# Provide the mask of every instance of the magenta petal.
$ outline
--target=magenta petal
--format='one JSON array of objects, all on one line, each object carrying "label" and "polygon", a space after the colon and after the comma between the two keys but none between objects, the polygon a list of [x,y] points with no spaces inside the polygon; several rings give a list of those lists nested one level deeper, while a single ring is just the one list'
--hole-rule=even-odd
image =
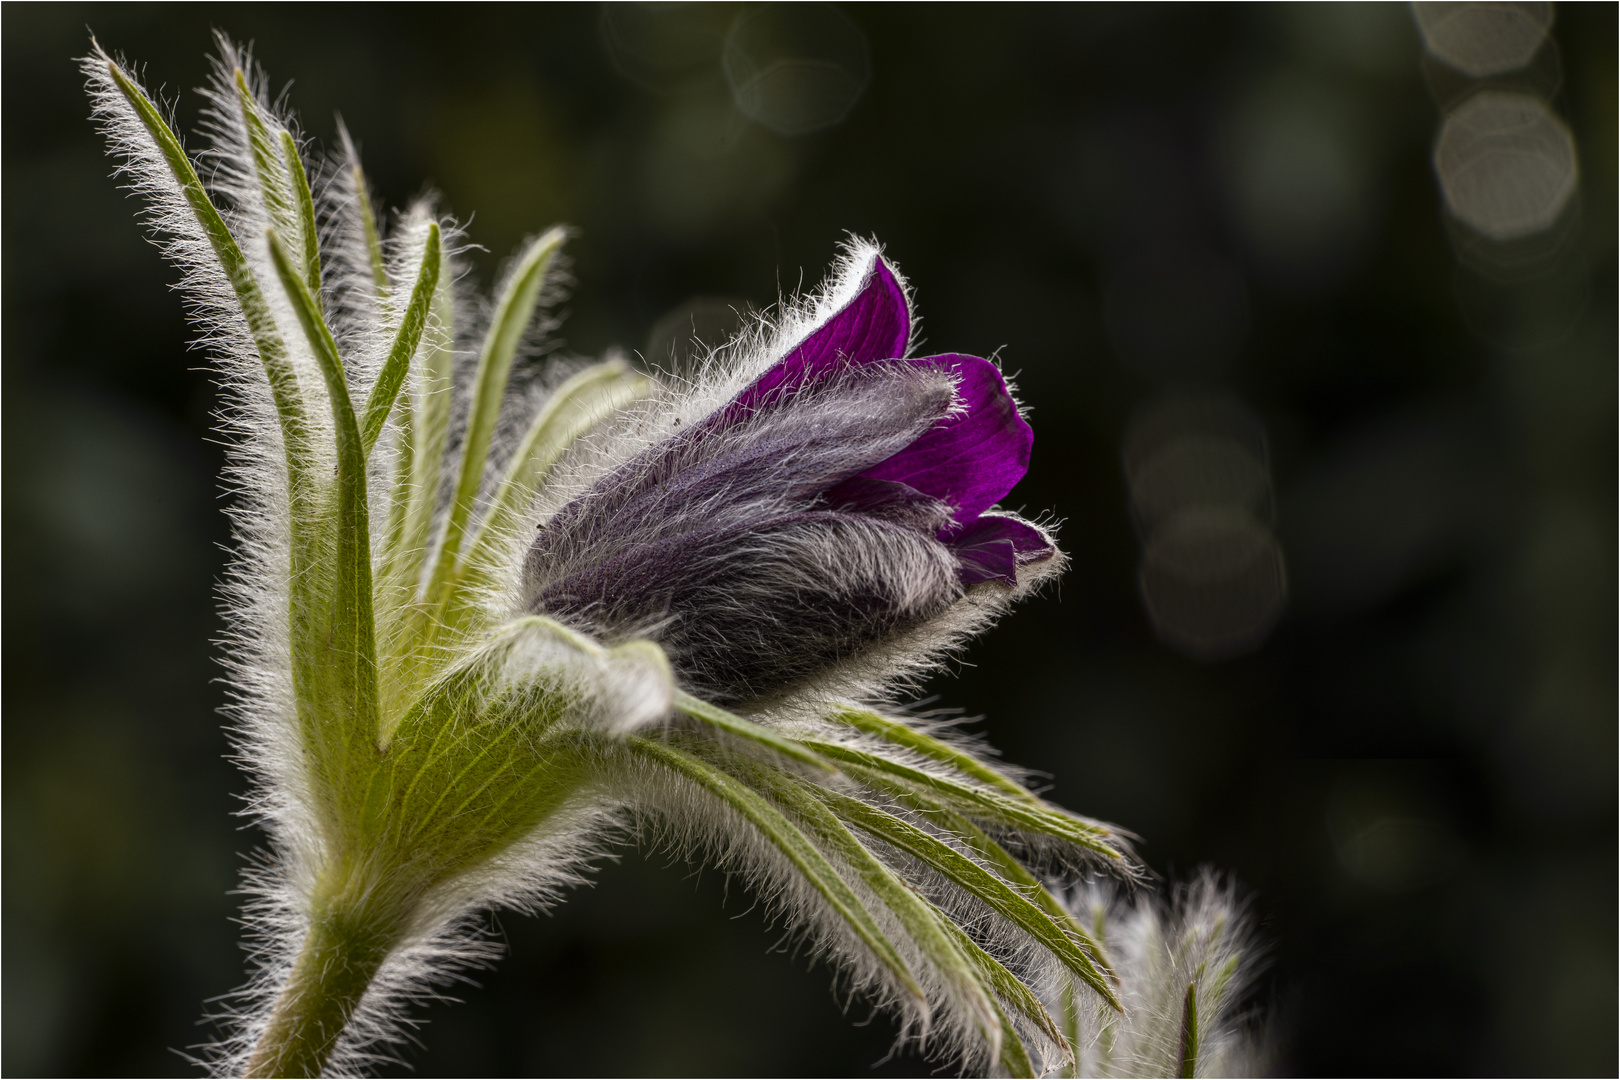
[{"label": "magenta petal", "polygon": [[915,364],[935,366],[956,373],[961,411],[943,421],[899,453],[861,474],[865,478],[903,483],[952,507],[954,521],[965,526],[1003,498],[1027,472],[1034,433],[1019,414],[1000,373],[991,362],[972,356],[949,354],[913,360]]},{"label": "magenta petal", "polygon": [[840,363],[859,364],[903,358],[909,341],[910,317],[904,292],[885,260],[874,255],[864,282],[850,301],[739,394],[724,411],[729,415],[758,406],[777,392],[813,382],[833,372]]},{"label": "magenta petal", "polygon": [[1005,541],[1012,544],[1021,561],[1029,561],[1024,557],[1031,556],[1038,558],[1052,554],[1055,550],[1048,538],[1041,531],[1022,519],[998,514],[981,517],[950,542],[952,548],[990,541]]},{"label": "magenta petal", "polygon": [[963,548],[952,548],[958,559],[958,578],[965,586],[993,580],[1001,581],[1008,585],[1016,585],[1016,554],[1013,546],[1008,540],[986,542]]},{"label": "magenta petal", "polygon": [[1016,518],[999,516],[981,517],[948,543],[959,562],[959,578],[966,585],[991,580],[1000,580],[1010,585],[1016,585],[1016,569],[1019,562],[1049,556],[1054,550],[1045,536],[1031,525]]}]

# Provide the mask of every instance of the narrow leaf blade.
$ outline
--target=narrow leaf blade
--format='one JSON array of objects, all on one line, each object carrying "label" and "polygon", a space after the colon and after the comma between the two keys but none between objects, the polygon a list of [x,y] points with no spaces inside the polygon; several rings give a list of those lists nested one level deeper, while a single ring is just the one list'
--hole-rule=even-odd
[{"label": "narrow leaf blade", "polygon": [[619,359],[598,364],[577,373],[558,387],[532,422],[513,458],[491,505],[469,545],[461,576],[472,585],[484,581],[499,558],[498,550],[552,468],[574,442],[599,423],[647,393],[653,384]]},{"label": "narrow leaf blade", "polygon": [[234,72],[238,106],[254,164],[265,211],[272,226],[279,231],[289,231],[295,220],[295,210],[289,197],[291,193],[278,140],[270,131],[257,98],[249,85],[244,71],[238,67]]},{"label": "narrow leaf blade", "polygon": [[418,275],[388,357],[369,394],[364,409],[361,434],[363,456],[368,458],[392,410],[421,340],[441,271],[441,242],[439,225],[431,223]]},{"label": "narrow leaf blade", "polygon": [[1183,1078],[1195,1078],[1199,1051],[1199,1030],[1195,983],[1189,982],[1185,990],[1179,1045],[1179,1056],[1177,1076]]},{"label": "narrow leaf blade", "polygon": [[1003,965],[972,940],[958,927],[946,920],[949,928],[957,938],[959,946],[980,971],[985,981],[992,991],[1022,1014],[1055,1043],[1061,1046],[1072,1044],[1031,989]]},{"label": "narrow leaf blade", "polygon": [[1009,800],[986,790],[946,779],[863,750],[818,740],[802,740],[805,744],[833,761],[858,768],[861,774],[884,785],[934,793],[965,808],[971,813],[1021,829],[1053,836],[1113,860],[1123,860],[1123,854],[1107,843],[1108,830],[1054,812],[1044,806],[1032,806]]},{"label": "narrow leaf blade", "polygon": [[974,1018],[982,1037],[996,1049],[1004,1025],[980,973],[945,926],[950,920],[915,892],[876,857],[818,797],[819,791],[798,780],[750,763],[738,763],[744,778],[803,820],[823,843],[860,874],[874,894],[897,916],[913,939],[940,971],[967,1012]]},{"label": "narrow leaf blade", "polygon": [[851,797],[830,791],[820,794],[824,802],[843,819],[917,858],[971,894],[1043,946],[1117,1008],[1117,997],[1090,957],[1069,935],[1025,896],[1013,889],[1008,883],[946,843],[915,825]]},{"label": "narrow leaf blade", "polygon": [[1108,962],[1098,937],[1087,930],[1057,900],[1046,887],[1003,847],[966,818],[952,810],[931,802],[926,808],[929,813],[935,815],[942,826],[963,839],[974,852],[1018,891],[1029,898],[1056,923],[1078,942],[1113,985],[1118,985],[1118,976]]},{"label": "narrow leaf blade", "polygon": [[266,234],[279,279],[296,312],[325,380],[337,439],[338,475],[337,479],[336,552],[327,607],[328,626],[311,626],[303,633],[316,635],[309,647],[326,685],[310,695],[310,708],[319,714],[318,730],[323,741],[351,756],[359,748],[374,748],[379,734],[378,693],[365,465],[358,424],[348,393],[346,376],[334,340],[296,264],[273,229]]},{"label": "narrow leaf blade", "polygon": [[718,730],[809,766],[827,775],[835,775],[839,770],[820,755],[798,742],[776,734],[768,729],[737,716],[717,706],[686,693],[677,691],[674,704],[677,711]]},{"label": "narrow leaf blade", "polygon": [[767,800],[736,779],[693,756],[664,743],[633,736],[626,743],[639,755],[676,773],[731,808],[754,826],[765,840],[778,850],[823,898],[912,998],[924,1005],[927,999],[905,962],[844,879],[808,837]]},{"label": "narrow leaf blade", "polygon": [[297,146],[290,132],[283,129],[280,133],[282,153],[298,227],[299,240],[305,271],[305,282],[311,294],[318,302],[321,295],[322,282],[321,259],[312,194]]},{"label": "narrow leaf blade", "polygon": [[833,710],[832,717],[865,733],[946,764],[1010,797],[1023,801],[1035,800],[1035,796],[1020,785],[962,751],[900,721],[888,718],[870,710],[847,707]]},{"label": "narrow leaf blade", "polygon": [[151,137],[192,210],[236,296],[261,359],[275,402],[287,450],[290,482],[296,499],[303,487],[307,472],[308,438],[302,394],[285,345],[257,279],[235,239],[206,192],[180,142],[148,97],[116,63],[108,59],[106,65],[108,74]]}]

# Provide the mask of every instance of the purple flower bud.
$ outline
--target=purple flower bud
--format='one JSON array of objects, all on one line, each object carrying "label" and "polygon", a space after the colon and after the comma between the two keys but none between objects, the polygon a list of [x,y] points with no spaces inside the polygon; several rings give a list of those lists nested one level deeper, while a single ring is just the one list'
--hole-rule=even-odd
[{"label": "purple flower bud", "polygon": [[1042,530],[1010,514],[990,511],[1027,472],[1032,435],[996,366],[981,358],[953,354],[907,358],[911,316],[904,291],[890,267],[873,252],[853,297],[713,413],[619,465],[543,524],[524,567],[532,608],[608,639],[644,634],[660,640],[684,680],[723,701],[746,701],[780,693],[874,644],[943,615],[973,587],[1009,590],[1019,585],[1019,567],[1053,558],[1057,550]]}]

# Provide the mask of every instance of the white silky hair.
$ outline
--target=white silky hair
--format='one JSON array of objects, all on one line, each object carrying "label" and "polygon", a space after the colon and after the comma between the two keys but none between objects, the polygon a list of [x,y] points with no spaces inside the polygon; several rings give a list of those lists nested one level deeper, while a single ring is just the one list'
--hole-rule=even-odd
[{"label": "white silky hair", "polygon": [[[229,1033],[202,1058],[221,1074],[243,1069],[309,925],[310,898],[328,849],[314,812],[296,708],[289,631],[291,520],[282,432],[258,352],[210,242],[146,128],[107,70],[111,59],[97,44],[82,64],[99,124],[163,254],[175,264],[199,341],[219,365],[234,553],[223,584],[228,714],[236,759],[253,780],[246,815],[267,830],[273,854],[259,856],[244,876],[254,978],[218,1012]],[[479,932],[477,912],[490,907],[545,911],[626,837],[641,837],[743,874],[783,922],[801,929],[810,955],[834,963],[846,991],[868,994],[899,1017],[902,1034],[978,1073],[997,1068],[995,1038],[854,871],[847,877],[894,940],[928,996],[926,1006],[911,998],[798,871],[734,811],[668,772],[615,759],[532,834],[424,898],[401,946],[386,960],[327,1066],[333,1076],[364,1070],[401,1038],[406,1008],[464,968],[488,963],[498,951]],[[456,256],[467,244],[457,227],[422,199],[381,231],[394,293],[380,302],[372,289],[353,144],[344,131],[340,153],[311,171],[321,223],[322,292],[353,393],[370,388],[391,344],[432,223],[440,225],[445,253],[440,293],[422,346],[453,358],[456,405],[434,453],[435,538],[442,528],[477,337],[489,317]],[[851,300],[883,253],[872,241],[851,239],[823,288],[783,302],[687,374],[664,373],[651,395],[576,442],[516,523],[496,541],[504,556],[477,600],[497,627],[529,613],[522,563],[535,530],[617,468],[717,410]],[[869,740],[821,717],[830,699],[890,705],[1019,600],[1061,572],[1065,559],[1058,555],[1019,566],[1016,586],[990,582],[966,587],[940,615],[901,630],[753,707],[753,718],[859,748]],[[243,70],[267,123],[298,135],[294,119],[270,103],[252,57],[221,36],[203,127],[212,143],[199,169],[265,295],[303,391],[317,468],[334,467],[335,438],[321,374],[270,258],[266,236],[277,210],[265,205],[233,80]],[[515,685],[539,667],[564,670],[595,703],[580,715],[600,730],[623,735],[669,723],[672,682],[649,652],[571,647],[539,632],[503,644],[503,677]],[[1033,985],[1058,979],[1057,962],[1021,931],[909,857],[868,838],[873,853]],[[516,388],[505,404],[479,505],[480,515],[524,425],[569,366],[563,361],[547,377]],[[392,418],[367,467],[374,551],[387,518],[387,492],[401,462]],[[883,807],[978,862],[980,856],[919,812],[885,802]],[[417,406],[444,392],[416,362],[403,390]],[[1066,1052],[1018,1021],[1038,1061],[1054,1067]],[[539,356],[548,322],[530,325],[523,355]],[[885,749],[919,770],[947,775],[936,761]],[[979,748],[941,728],[935,734],[984,761]],[[445,670],[477,661],[473,644]],[[849,793],[871,801],[874,793],[845,783]]]},{"label": "white silky hair", "polygon": [[[1165,897],[1142,888],[1128,893],[1113,882],[1099,881],[1074,889],[1067,904],[1084,926],[1095,927],[1116,970],[1123,1013],[1117,1013],[1085,997],[1079,1003],[1078,1076],[1145,1077],[1176,1075],[1180,1065],[1184,1008],[1189,983],[1195,988],[1198,1030],[1197,1077],[1252,1077],[1266,1074],[1268,1060],[1259,1018],[1245,1000],[1264,959],[1250,917],[1232,885],[1207,868]],[[1063,1003],[1051,994],[1055,1016]]]}]

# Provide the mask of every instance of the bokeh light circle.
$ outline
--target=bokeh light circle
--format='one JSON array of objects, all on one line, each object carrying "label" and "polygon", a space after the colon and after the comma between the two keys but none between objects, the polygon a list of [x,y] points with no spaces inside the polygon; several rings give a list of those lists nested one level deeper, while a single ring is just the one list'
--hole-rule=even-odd
[{"label": "bokeh light circle", "polygon": [[1545,41],[1553,19],[1552,3],[1520,2],[1425,2],[1412,5],[1428,53],[1455,69],[1478,79],[1514,71],[1528,64]]},{"label": "bokeh light circle", "polygon": [[831,4],[806,3],[802,4],[768,4],[739,16],[727,36],[723,56],[724,73],[738,109],[752,120],[782,135],[796,136],[828,128],[840,123],[856,104],[871,78],[869,47],[863,33]]},{"label": "bokeh light circle", "polygon": [[1240,442],[1230,437],[1189,435],[1172,440],[1145,458],[1129,476],[1133,504],[1138,520],[1151,526],[1184,510],[1203,507],[1228,507],[1256,513],[1269,503],[1270,479],[1265,461]]},{"label": "bokeh light circle", "polygon": [[1200,659],[1212,660],[1239,654],[1260,645],[1283,611],[1287,593],[1285,565],[1281,548],[1269,530],[1249,513],[1229,507],[1186,510],[1157,527],[1145,547],[1138,579],[1147,611],[1158,637],[1176,649]]},{"label": "bokeh light circle", "polygon": [[712,78],[731,16],[724,5],[711,3],[635,3],[614,1],[602,4],[597,20],[603,43],[615,70],[640,86],[658,92],[672,92],[706,76]]},{"label": "bokeh light circle", "polygon": [[1578,169],[1573,136],[1543,100],[1524,94],[1487,89],[1468,99],[1445,120],[1433,159],[1448,207],[1457,219],[1492,240],[1512,240],[1540,232],[1553,225],[1576,191]]},{"label": "bokeh light circle", "polygon": [[1234,393],[1215,390],[1181,391],[1168,394],[1139,407],[1128,425],[1122,442],[1121,455],[1135,523],[1142,537],[1149,536],[1160,523],[1188,509],[1227,507],[1268,521],[1272,507],[1269,456],[1264,424]]}]

